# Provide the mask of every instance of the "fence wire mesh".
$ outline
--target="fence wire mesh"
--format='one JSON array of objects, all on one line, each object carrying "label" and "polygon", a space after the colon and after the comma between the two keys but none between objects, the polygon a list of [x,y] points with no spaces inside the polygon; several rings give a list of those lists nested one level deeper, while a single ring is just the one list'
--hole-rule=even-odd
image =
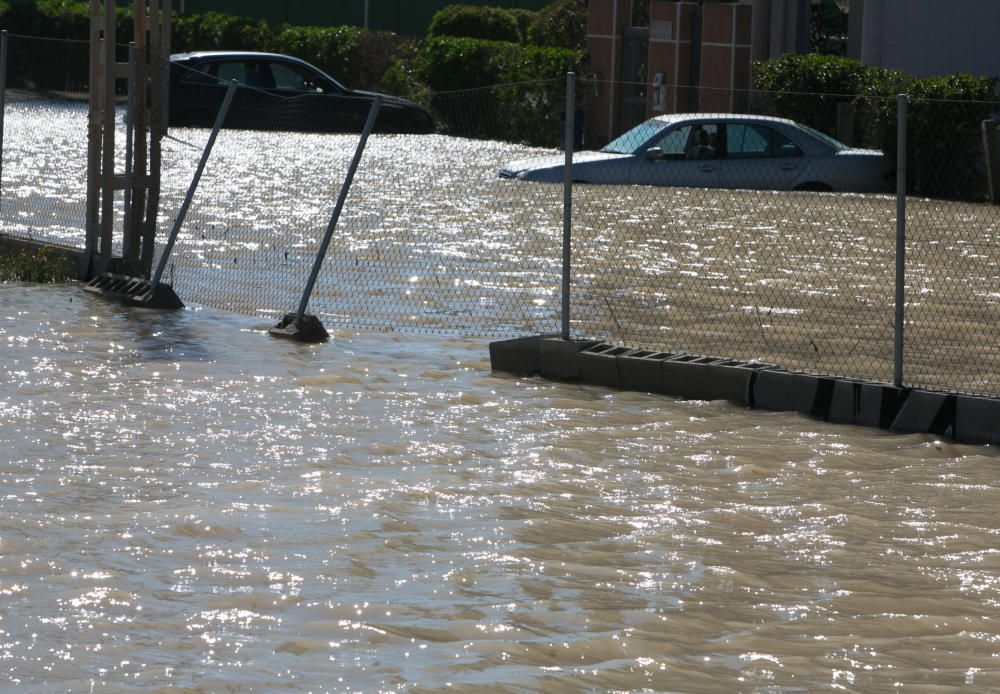
[{"label": "fence wire mesh", "polygon": [[[821,133],[761,114],[788,115],[776,106],[794,101],[826,113],[828,96],[701,93],[696,101],[745,114],[681,114],[648,124],[619,122],[605,151],[574,155],[572,220],[571,333],[638,348],[726,357],[854,378],[889,381],[893,378],[896,242],[895,99],[870,100],[859,110],[858,143],[888,152],[847,150]],[[420,331],[495,337],[558,332],[560,326],[564,153],[557,148],[565,85],[562,79],[419,97],[434,121],[432,130],[406,105],[390,104],[376,123],[308,308],[331,327]],[[185,300],[273,319],[295,309],[354,151],[370,99],[338,112],[349,124],[322,125],[316,104],[331,89],[259,64],[253,76],[246,67],[174,69],[201,91],[201,111],[178,112],[176,98],[164,151],[160,239],[171,226],[206,142],[227,79],[243,80],[163,277]],[[1000,396],[1000,349],[996,325],[1000,288],[997,260],[1000,208],[988,203],[986,147],[997,128],[974,129],[997,105],[911,101],[916,124],[946,112],[959,123],[951,146],[909,130],[904,385]],[[0,218],[4,233],[83,246],[86,174],[87,105],[69,93],[26,80],[12,67],[9,73]],[[86,43],[62,48],[86,65]],[[87,85],[62,77],[82,98]],[[627,92],[625,85],[597,85],[607,92]],[[602,114],[583,113],[592,127]],[[581,96],[599,89],[583,82]],[[124,109],[118,142],[124,143]]]},{"label": "fence wire mesh", "polygon": [[[408,114],[388,99],[378,116],[308,309],[332,325],[492,335],[550,332],[558,326],[562,191],[546,186],[519,192],[496,176],[501,163],[533,152],[527,146],[466,136],[391,131],[423,128],[413,122],[423,111]],[[354,98],[344,124],[336,104],[327,113],[310,107],[317,94],[252,88],[239,90],[228,118],[238,126],[222,131],[170,263],[176,289],[192,300],[228,309],[274,317],[295,309],[358,141],[357,133],[287,132],[288,126],[298,121],[303,129],[339,128],[360,131],[372,100]],[[428,96],[438,120],[446,124],[473,124],[473,136],[503,132],[502,113],[494,103],[509,87]],[[206,133],[198,128],[173,128],[169,159],[176,168],[164,200],[179,202]],[[224,84],[204,87],[217,93],[202,99],[213,103]]]},{"label": "fence wire mesh", "polygon": [[41,39],[10,34],[8,38],[6,101],[0,187],[0,231],[6,234],[82,247],[84,238],[88,117],[86,68],[89,58],[89,42]]}]

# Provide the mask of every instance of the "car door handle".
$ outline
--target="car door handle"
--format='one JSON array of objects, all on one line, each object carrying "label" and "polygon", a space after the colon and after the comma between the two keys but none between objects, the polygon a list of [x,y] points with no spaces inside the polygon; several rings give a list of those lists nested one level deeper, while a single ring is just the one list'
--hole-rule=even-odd
[{"label": "car door handle", "polygon": [[704,172],[709,173],[716,171],[718,167],[713,165],[704,164],[700,166],[700,170]]},{"label": "car door handle", "polygon": [[794,164],[784,164],[779,168],[783,171],[793,171],[798,169],[798,166]]}]

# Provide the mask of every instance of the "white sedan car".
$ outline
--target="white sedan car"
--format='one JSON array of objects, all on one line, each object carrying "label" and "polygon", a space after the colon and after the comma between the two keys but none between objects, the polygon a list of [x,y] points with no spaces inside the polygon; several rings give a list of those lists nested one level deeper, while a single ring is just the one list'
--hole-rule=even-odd
[{"label": "white sedan car", "polygon": [[[732,114],[676,114],[656,117],[634,127],[597,152],[574,153],[572,175],[574,181],[584,183],[771,190],[798,190],[852,192],[888,192],[895,186],[894,162],[881,151],[852,148],[816,130],[786,119]],[[511,162],[499,170],[500,177],[554,183],[563,181],[565,157],[561,154]]]}]

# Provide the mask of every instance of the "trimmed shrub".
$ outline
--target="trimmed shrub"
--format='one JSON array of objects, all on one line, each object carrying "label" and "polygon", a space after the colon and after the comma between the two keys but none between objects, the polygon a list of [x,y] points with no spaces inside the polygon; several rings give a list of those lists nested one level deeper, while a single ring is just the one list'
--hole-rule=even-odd
[{"label": "trimmed shrub", "polygon": [[[785,54],[778,58],[754,64],[753,85],[760,92],[769,110],[781,116],[804,123],[834,136],[837,129],[837,104],[856,102],[859,95],[870,94],[870,84],[877,82],[887,85],[891,80],[880,68],[870,68],[859,61],[835,56],[814,54]],[[858,140],[874,144],[874,133],[859,133]]]},{"label": "trimmed shrub", "polygon": [[984,178],[981,174],[982,147],[977,135],[981,122],[1000,109],[996,94],[997,80],[960,73],[951,76],[918,78],[896,71],[867,66],[858,61],[835,56],[813,55],[785,55],[754,66],[754,82],[768,110],[836,136],[837,103],[852,102],[857,108],[856,139],[865,146],[880,148],[890,155],[896,155],[897,127],[896,94],[907,93],[910,98],[907,127],[908,141],[907,189],[913,194],[947,198],[980,199],[986,195]]},{"label": "trimmed shrub", "polygon": [[517,18],[509,11],[498,7],[457,5],[450,5],[435,13],[428,28],[428,37],[448,36],[519,43],[522,39]]},{"label": "trimmed shrub", "polygon": [[448,133],[461,136],[515,141],[544,146],[556,146],[559,135],[559,124],[565,89],[565,74],[569,71],[581,72],[585,57],[585,52],[466,38],[436,37],[428,40],[417,50],[410,73],[397,68],[400,87],[407,81],[411,90],[408,95],[424,102],[432,111]]},{"label": "trimmed shrub", "polygon": [[[357,88],[377,88],[385,72],[398,56],[407,55],[412,49],[412,41],[387,32],[370,32],[354,27],[326,28],[282,25],[274,26],[265,21],[216,13],[175,15],[172,31],[172,51],[177,53],[201,50],[257,50],[291,54],[312,63],[349,86]],[[26,41],[9,55],[11,84],[38,89],[85,90],[89,76],[86,46],[55,44],[42,41]],[[89,3],[76,0],[37,0],[29,3],[0,4],[0,26],[13,34],[36,37],[41,36],[89,41]],[[116,18],[119,40],[124,41],[132,32],[131,9],[118,7]],[[123,44],[119,49],[118,60],[127,61],[127,50]]]},{"label": "trimmed shrub", "polygon": [[587,4],[578,0],[556,0],[537,12],[529,29],[528,36],[530,43],[537,45],[576,49],[585,48],[587,31]]},{"label": "trimmed shrub", "polygon": [[202,14],[179,15],[174,20],[172,28],[172,52],[187,52],[197,50],[264,50],[274,42],[274,31],[266,21],[210,12]]},{"label": "trimmed shrub", "polygon": [[529,38],[530,28],[538,12],[532,10],[517,8],[513,8],[507,11],[516,19],[519,34],[522,43],[527,43]]},{"label": "trimmed shrub", "polygon": [[[909,95],[907,114],[907,191],[917,195],[957,199],[986,199],[987,193],[980,125],[1000,109],[1000,102],[996,94],[997,78],[980,78],[962,72],[946,76],[909,79],[904,91]],[[897,111],[895,99],[883,102],[881,149],[895,156],[897,148]]]}]

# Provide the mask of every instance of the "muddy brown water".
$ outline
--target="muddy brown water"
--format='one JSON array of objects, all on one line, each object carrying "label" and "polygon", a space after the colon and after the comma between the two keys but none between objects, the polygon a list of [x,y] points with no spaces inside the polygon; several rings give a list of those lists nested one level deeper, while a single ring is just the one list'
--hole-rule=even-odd
[{"label": "muddy brown water", "polygon": [[259,320],[205,308],[166,315],[116,307],[70,287],[0,285],[0,424],[2,507],[0,522],[0,689],[15,691],[440,691],[788,691],[992,690],[1000,686],[996,652],[1000,614],[996,457],[992,450],[815,421],[798,416],[491,374],[484,340],[339,329],[333,342],[309,348],[267,337]]},{"label": "muddy brown water", "polygon": [[[775,363],[792,368],[881,381],[892,381],[895,331],[895,199],[887,196],[602,186],[576,186],[573,207],[572,330],[575,335],[640,347]],[[522,146],[432,135],[372,137],[309,307],[326,321],[343,326],[502,337],[558,330],[561,324],[562,188],[498,179],[495,170],[509,160],[540,152]],[[223,131],[166,274],[188,301],[270,318],[295,309],[356,143],[355,137]],[[987,395],[1000,395],[1000,338],[995,327],[1000,284],[996,252],[1000,207],[912,198],[908,201],[904,384]],[[3,216],[8,230],[81,243],[85,113],[78,107],[16,103],[8,117]],[[165,143],[163,229],[170,228],[208,133],[180,128]]]},{"label": "muddy brown water", "polygon": [[[0,524],[0,688],[16,691],[684,691],[990,691],[999,688],[1000,584],[997,464],[994,450],[819,422],[800,416],[490,374],[485,337],[542,328],[557,321],[561,191],[472,176],[519,148],[432,137],[416,153],[394,139],[373,142],[373,161],[415,162],[411,174],[363,174],[316,300],[336,334],[325,346],[300,346],[268,338],[262,331],[294,296],[315,236],[330,208],[283,185],[292,180],[333,191],[335,139],[296,139],[275,159],[280,140],[243,135],[219,144],[227,156],[261,154],[242,168],[243,195],[211,179],[172,270],[178,287],[205,303],[172,315],[121,309],[66,286],[0,285],[0,486],[3,496]],[[788,195],[586,188],[578,191],[581,242],[577,247],[578,328],[628,340],[735,356],[779,354],[804,366],[883,369],[892,201],[807,195],[790,208]],[[975,208],[920,201],[940,229],[915,224],[912,326],[952,368],[989,386],[996,372],[969,350],[989,321],[992,233]],[[16,139],[5,157],[4,209],[37,231],[75,238],[76,184],[68,164],[60,178],[44,165],[76,142],[34,111],[12,133],[32,125],[48,148]],[[34,154],[37,174],[18,180],[16,151]],[[175,197],[197,151],[184,155],[168,187]],[[937,300],[948,293],[972,297],[944,310]],[[447,145],[465,154],[462,166],[442,152]],[[837,224],[821,209],[845,207]],[[799,225],[813,233],[785,239]]]}]

